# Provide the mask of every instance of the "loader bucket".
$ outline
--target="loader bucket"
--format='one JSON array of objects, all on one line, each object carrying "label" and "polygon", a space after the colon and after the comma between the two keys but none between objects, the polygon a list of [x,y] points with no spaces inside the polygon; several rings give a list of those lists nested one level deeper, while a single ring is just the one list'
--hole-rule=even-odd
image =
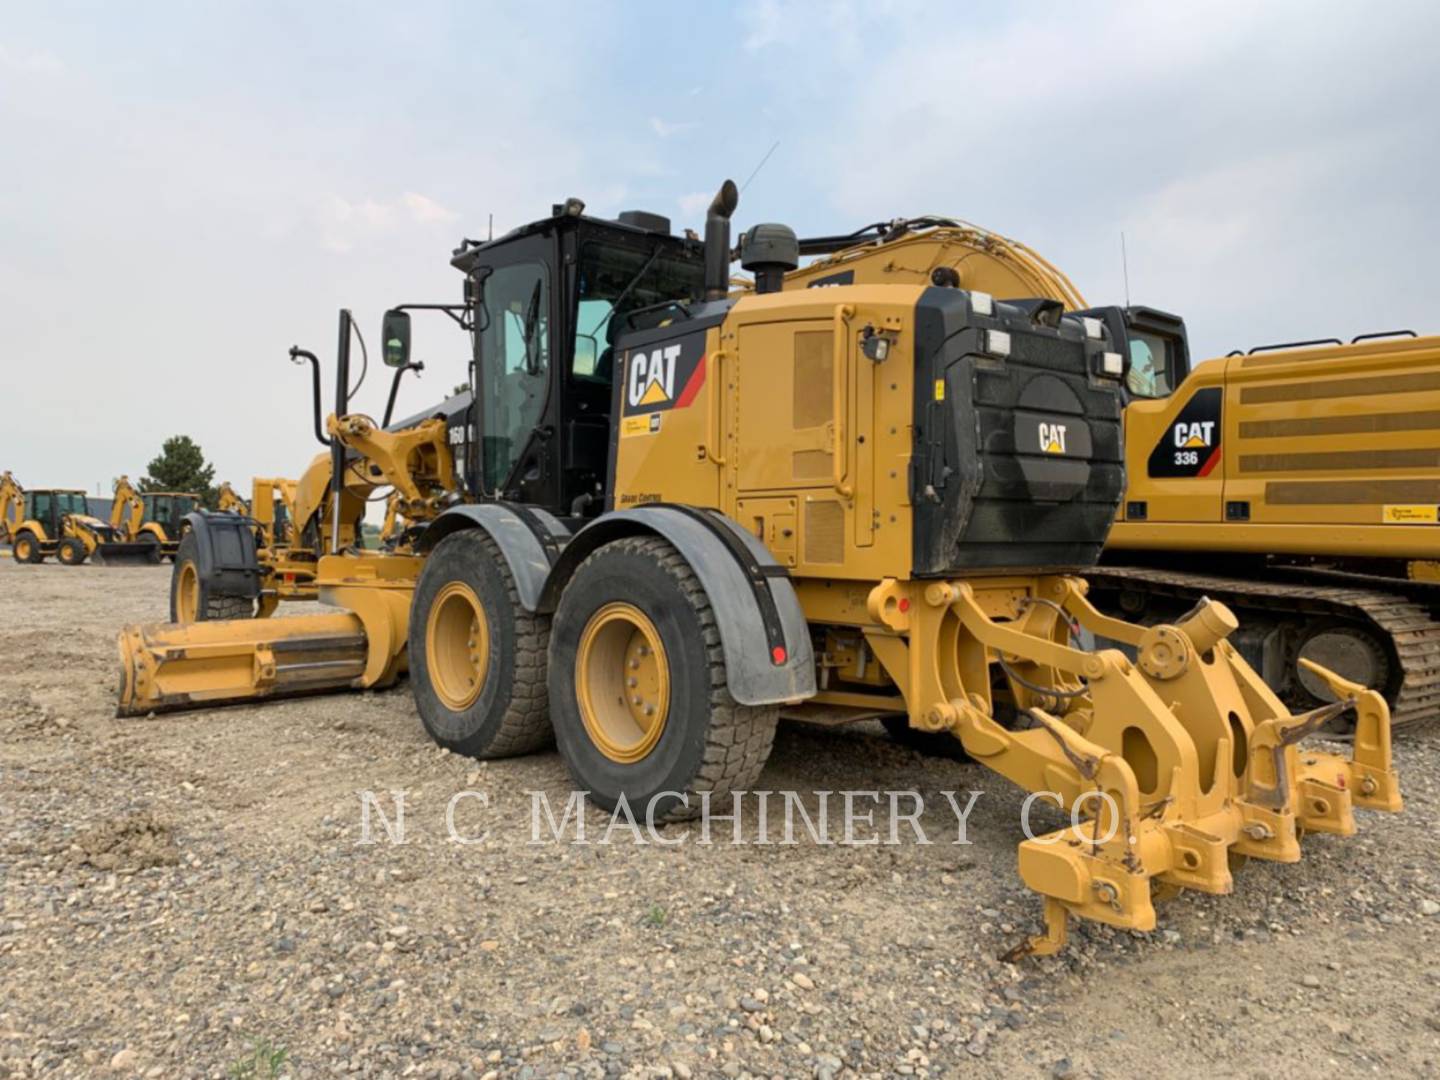
[{"label": "loader bucket", "polygon": [[101,543],[97,545],[93,558],[96,565],[116,566],[155,565],[161,561],[160,545],[152,541],[118,542]]}]

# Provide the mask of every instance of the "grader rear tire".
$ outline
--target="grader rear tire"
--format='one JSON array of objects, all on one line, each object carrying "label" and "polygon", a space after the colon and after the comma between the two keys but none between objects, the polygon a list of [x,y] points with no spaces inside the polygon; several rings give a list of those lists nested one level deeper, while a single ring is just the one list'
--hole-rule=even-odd
[{"label": "grader rear tire", "polygon": [[57,558],[60,563],[69,566],[77,566],[83,564],[88,556],[88,552],[83,542],[77,538],[72,537],[61,540],[57,552]]},{"label": "grader rear tire", "polygon": [[550,617],[526,612],[505,558],[494,541],[480,529],[467,529],[442,539],[424,563],[412,601],[408,643],[410,682],[422,723],[433,740],[453,751],[475,757],[496,758],[526,754],[547,746],[552,738],[547,699],[545,663],[550,632]]},{"label": "grader rear tire", "polygon": [[170,594],[170,621],[177,624],[234,619],[246,619],[255,616],[256,606],[254,601],[245,597],[213,595],[205,584],[199,572],[197,542],[193,535],[187,535],[177,554],[172,576]]},{"label": "grader rear tire", "polygon": [[636,819],[677,820],[699,815],[705,793],[728,814],[730,792],[747,790],[760,775],[773,745],[779,707],[738,705],[728,690],[724,655],[711,603],[693,569],[667,540],[647,536],[626,538],[600,547],[581,563],[562,595],[552,626],[549,685],[557,743],[576,784],[597,804],[612,811],[623,796]]}]

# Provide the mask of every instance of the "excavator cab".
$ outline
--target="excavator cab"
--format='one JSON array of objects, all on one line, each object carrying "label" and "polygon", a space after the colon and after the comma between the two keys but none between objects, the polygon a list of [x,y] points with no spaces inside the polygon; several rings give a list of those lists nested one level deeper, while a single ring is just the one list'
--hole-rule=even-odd
[{"label": "excavator cab", "polygon": [[[643,310],[700,300],[704,286],[704,248],[697,238],[672,236],[667,218],[638,211],[624,212],[614,221],[585,216],[581,201],[572,198],[547,217],[489,242],[466,241],[451,260],[466,276],[466,293],[475,310],[473,379],[479,437],[465,448],[462,472],[471,498],[498,498],[541,507],[561,516],[592,517],[603,509],[611,441],[616,339]],[[658,379],[656,393],[681,393]]]},{"label": "excavator cab", "polygon": [[1188,376],[1191,367],[1186,327],[1182,317],[1157,309],[1138,305],[1097,308],[1080,311],[1076,315],[1099,319],[1107,330],[1110,339],[1124,359],[1125,373],[1123,383],[1126,400],[1151,400],[1168,398]]}]

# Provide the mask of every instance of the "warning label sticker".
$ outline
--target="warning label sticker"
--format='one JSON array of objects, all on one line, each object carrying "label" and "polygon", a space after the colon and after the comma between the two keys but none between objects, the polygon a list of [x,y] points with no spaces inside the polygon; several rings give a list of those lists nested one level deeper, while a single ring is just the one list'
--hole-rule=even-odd
[{"label": "warning label sticker", "polygon": [[622,419],[621,436],[646,435],[659,432],[661,425],[661,412],[639,415],[627,416]]},{"label": "warning label sticker", "polygon": [[1414,504],[1392,505],[1387,504],[1382,507],[1382,522],[1389,524],[1440,524],[1440,506],[1432,504]]}]

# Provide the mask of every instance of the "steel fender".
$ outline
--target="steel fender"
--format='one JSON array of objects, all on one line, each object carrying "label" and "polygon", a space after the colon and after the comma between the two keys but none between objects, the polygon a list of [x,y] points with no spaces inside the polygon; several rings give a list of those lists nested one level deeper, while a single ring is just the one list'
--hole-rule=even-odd
[{"label": "steel fender", "polygon": [[[662,505],[619,510],[603,515],[574,535],[554,567],[541,598],[540,610],[552,612],[566,583],[584,557],[603,544],[628,535],[656,534],[671,542],[698,575],[715,613],[726,662],[728,690],[739,704],[754,706],[808,698],[816,692],[813,649],[806,620],[792,583],[785,576],[767,577],[766,582],[777,609],[785,639],[786,662],[776,665],[770,654],[759,604],[736,555],[708,528],[683,511]],[[774,568],[780,565],[757,538],[728,518],[715,513],[710,517],[733,532],[761,567]]]},{"label": "steel fender", "polygon": [[417,542],[416,550],[423,553],[431,550],[443,538],[462,529],[478,527],[484,529],[500,548],[514,579],[523,608],[531,612],[539,610],[543,590],[555,561],[570,535],[564,524],[547,512],[535,507],[517,507],[499,502],[454,507],[444,512],[428,526]]},{"label": "steel fender", "polygon": [[253,599],[260,594],[260,572],[253,531],[255,523],[252,519],[232,514],[214,514],[197,510],[186,516],[185,522],[196,541],[198,575],[206,590],[215,594]]}]

